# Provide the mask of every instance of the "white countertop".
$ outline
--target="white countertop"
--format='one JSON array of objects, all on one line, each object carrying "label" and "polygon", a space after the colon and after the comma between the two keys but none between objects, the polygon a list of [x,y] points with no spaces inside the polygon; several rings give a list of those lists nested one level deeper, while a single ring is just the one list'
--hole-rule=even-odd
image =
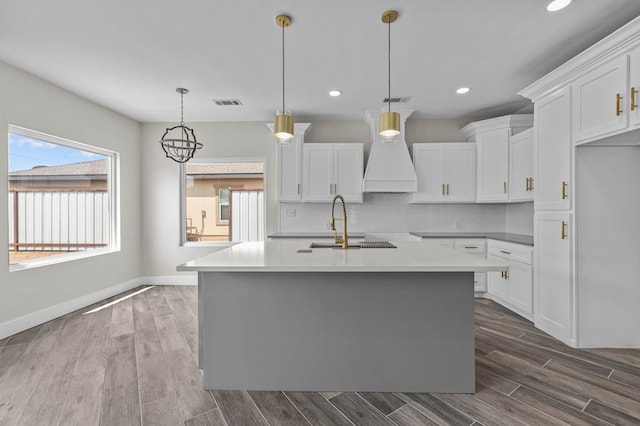
[{"label": "white countertop", "polygon": [[[505,271],[509,268],[501,261],[488,260],[444,247],[428,241],[391,241],[397,248],[379,248],[347,249],[318,248],[308,249],[313,240],[295,239],[278,239],[264,242],[252,242],[242,243],[185,263],[177,267],[177,271],[242,272],[427,272],[472,272]],[[312,250],[308,253],[297,253],[301,250]],[[358,241],[349,241],[355,245]]]}]

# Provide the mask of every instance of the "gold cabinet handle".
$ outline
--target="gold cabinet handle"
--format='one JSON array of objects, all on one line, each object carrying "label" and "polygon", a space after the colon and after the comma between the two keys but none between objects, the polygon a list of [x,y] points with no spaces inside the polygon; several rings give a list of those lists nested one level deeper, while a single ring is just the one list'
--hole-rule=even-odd
[{"label": "gold cabinet handle", "polygon": [[446,184],[446,195],[449,195],[449,184]]},{"label": "gold cabinet handle", "polygon": [[300,194],[300,183],[298,183],[297,186],[297,194]]},{"label": "gold cabinet handle", "polygon": [[505,272],[503,271],[501,271],[501,278],[505,279],[504,278],[505,276]]},{"label": "gold cabinet handle", "polygon": [[466,246],[463,248],[468,249],[476,249],[479,247],[477,246]]},{"label": "gold cabinet handle", "polygon": [[506,195],[507,191],[507,183],[505,180],[503,183],[503,191]]},{"label": "gold cabinet handle", "polygon": [[500,252],[501,253],[510,255],[511,253],[511,252],[503,250],[499,250]]},{"label": "gold cabinet handle", "polygon": [[564,221],[562,221],[561,224],[561,239],[566,239],[567,237],[566,231],[567,225],[568,224]]},{"label": "gold cabinet handle", "polygon": [[563,200],[567,198],[567,183],[568,182],[564,181],[562,183],[562,198]]},{"label": "gold cabinet handle", "polygon": [[531,190],[529,188],[529,178],[526,178],[525,181],[525,190],[527,191]]},{"label": "gold cabinet handle", "polygon": [[616,116],[620,116],[622,114],[621,103],[622,97],[620,93],[617,93],[616,96]]},{"label": "gold cabinet handle", "polygon": [[445,184],[442,184],[442,195],[445,195]]},{"label": "gold cabinet handle", "polygon": [[333,184],[334,188],[334,195],[337,194],[337,183],[335,183]]},{"label": "gold cabinet handle", "polygon": [[534,183],[534,179],[535,178],[531,177],[528,179],[530,180],[529,187],[530,191],[533,191],[534,190],[533,181]]},{"label": "gold cabinet handle", "polygon": [[638,92],[638,91],[635,87],[631,87],[630,92],[630,110],[633,111],[639,106],[636,103],[636,96]]}]

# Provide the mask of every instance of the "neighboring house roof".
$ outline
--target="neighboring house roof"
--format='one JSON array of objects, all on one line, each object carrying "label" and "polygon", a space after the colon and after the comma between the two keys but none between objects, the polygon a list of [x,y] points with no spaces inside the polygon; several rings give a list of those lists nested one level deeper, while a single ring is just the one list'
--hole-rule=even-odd
[{"label": "neighboring house roof", "polygon": [[11,172],[9,174],[9,178],[18,178],[22,177],[37,178],[42,178],[46,177],[51,178],[69,177],[80,178],[85,177],[106,178],[109,166],[107,158],[100,160],[96,160],[69,164],[57,166],[38,166],[31,169]]},{"label": "neighboring house roof", "polygon": [[263,162],[257,162],[238,163],[232,162],[223,162],[221,163],[186,163],[186,173],[189,175],[211,175],[209,174],[219,175],[234,174],[232,175],[245,174],[264,174]]},{"label": "neighboring house roof", "polygon": [[[70,177],[79,178],[83,177],[106,178],[108,171],[109,164],[107,159],[104,159],[57,166],[39,166],[31,169],[11,172],[9,174],[9,178],[55,178]],[[263,162],[229,162],[227,163],[186,163],[186,170],[188,175],[239,175],[264,174]]]}]

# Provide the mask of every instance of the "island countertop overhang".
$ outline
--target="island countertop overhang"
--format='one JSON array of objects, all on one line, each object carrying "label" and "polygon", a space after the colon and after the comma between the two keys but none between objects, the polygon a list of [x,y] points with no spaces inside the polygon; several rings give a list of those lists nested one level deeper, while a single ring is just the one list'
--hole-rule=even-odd
[{"label": "island countertop overhang", "polygon": [[[262,242],[248,242],[239,244],[184,263],[177,267],[177,271],[218,272],[403,272],[483,272],[508,270],[507,264],[497,260],[489,260],[450,249],[428,241],[392,241],[398,248],[352,249],[345,250],[328,248],[308,249],[312,240],[274,240]],[[311,252],[298,252],[302,250]]]}]

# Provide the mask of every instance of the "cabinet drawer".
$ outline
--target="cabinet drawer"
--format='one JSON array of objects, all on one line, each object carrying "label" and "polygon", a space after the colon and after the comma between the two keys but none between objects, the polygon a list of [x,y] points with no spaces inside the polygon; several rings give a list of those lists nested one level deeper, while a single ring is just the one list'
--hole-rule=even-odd
[{"label": "cabinet drawer", "polygon": [[459,251],[463,251],[467,253],[476,254],[482,254],[486,253],[486,239],[454,239],[454,249]]},{"label": "cabinet drawer", "polygon": [[488,240],[487,249],[489,255],[495,256],[510,260],[514,260],[520,262],[530,265],[532,264],[533,252],[533,248],[529,246],[493,240]]},{"label": "cabinet drawer", "polygon": [[452,239],[442,238],[423,238],[423,240],[436,244],[440,246],[452,248],[454,247]]}]

